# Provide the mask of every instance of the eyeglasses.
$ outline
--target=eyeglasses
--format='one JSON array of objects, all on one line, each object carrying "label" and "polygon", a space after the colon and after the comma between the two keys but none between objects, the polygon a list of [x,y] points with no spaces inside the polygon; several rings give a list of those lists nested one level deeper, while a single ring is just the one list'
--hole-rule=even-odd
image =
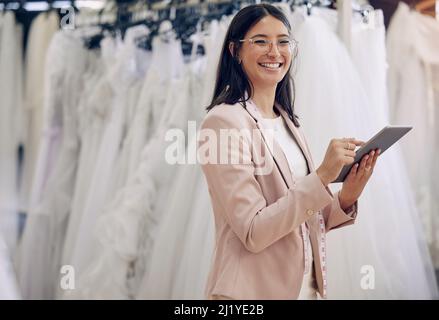
[{"label": "eyeglasses", "polygon": [[[265,54],[271,51],[273,46],[273,41],[268,39],[262,38],[251,38],[247,39],[242,39],[238,41],[243,42],[249,42],[255,50],[258,50],[261,54]],[[289,38],[281,38],[276,41],[277,46],[279,53],[292,53],[296,52],[298,43],[296,40]]]}]

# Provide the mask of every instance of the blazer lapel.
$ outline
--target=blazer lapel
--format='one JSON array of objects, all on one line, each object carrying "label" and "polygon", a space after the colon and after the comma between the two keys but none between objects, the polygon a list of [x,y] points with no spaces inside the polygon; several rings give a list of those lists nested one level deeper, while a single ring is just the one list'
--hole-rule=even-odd
[{"label": "blazer lapel", "polygon": [[268,136],[268,133],[263,126],[261,121],[262,117],[256,105],[249,99],[245,104],[245,108],[254,119],[255,119],[257,127],[260,131],[265,143],[271,154],[288,188],[290,188],[293,186],[293,182],[292,173],[284,153],[284,152],[274,138]]}]

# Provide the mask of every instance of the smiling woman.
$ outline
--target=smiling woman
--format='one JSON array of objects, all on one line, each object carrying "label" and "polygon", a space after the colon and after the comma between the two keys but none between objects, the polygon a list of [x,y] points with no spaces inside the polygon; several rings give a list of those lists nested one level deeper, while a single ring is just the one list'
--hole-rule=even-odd
[{"label": "smiling woman", "polygon": [[[238,12],[232,21],[225,38],[219,64],[213,100],[207,108],[208,112],[200,129],[215,134],[216,139],[200,139],[198,153],[209,151],[208,161],[201,164],[208,186],[215,218],[216,238],[216,248],[206,290],[208,299],[316,299],[318,294],[326,298],[326,259],[325,236],[328,231],[354,223],[357,213],[357,201],[372,174],[379,152],[374,151],[364,156],[359,166],[354,166],[343,184],[342,190],[333,196],[327,185],[336,178],[344,166],[354,162],[355,148],[364,143],[353,138],[332,139],[322,163],[316,170],[307,144],[294,111],[294,83],[290,73],[292,64],[297,54],[297,44],[291,35],[291,27],[283,12],[270,4],[250,5]],[[229,144],[223,132],[246,130],[255,134],[241,136],[240,143]],[[225,159],[236,157],[251,160],[241,163],[224,163],[215,158],[225,155]],[[271,170],[257,170],[262,157]]]}]

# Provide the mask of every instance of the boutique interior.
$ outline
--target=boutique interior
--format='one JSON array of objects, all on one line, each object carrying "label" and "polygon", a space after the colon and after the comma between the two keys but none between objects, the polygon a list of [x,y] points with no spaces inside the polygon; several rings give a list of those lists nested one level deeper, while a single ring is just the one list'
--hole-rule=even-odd
[{"label": "boutique interior", "polygon": [[[0,2],[0,299],[203,299],[215,245],[215,223],[206,182],[199,165],[187,163],[171,164],[164,160],[167,149],[166,132],[177,128],[187,136],[181,148],[187,153],[197,144],[194,129],[202,122],[213,95],[218,63],[227,29],[235,14],[244,7],[262,1],[194,0],[104,0],[60,1],[14,0]],[[316,163],[323,161],[328,143],[334,137],[355,137],[366,141],[387,125],[411,125],[413,129],[380,157],[372,177],[360,198],[357,223],[327,235],[328,299],[438,299],[439,268],[439,135],[439,0],[290,0],[286,1],[264,1],[280,8],[288,18],[298,45],[297,63],[293,76],[295,83],[295,107]],[[374,288],[362,286],[365,267],[374,269]],[[74,270],[74,284],[66,283],[65,275]]]}]

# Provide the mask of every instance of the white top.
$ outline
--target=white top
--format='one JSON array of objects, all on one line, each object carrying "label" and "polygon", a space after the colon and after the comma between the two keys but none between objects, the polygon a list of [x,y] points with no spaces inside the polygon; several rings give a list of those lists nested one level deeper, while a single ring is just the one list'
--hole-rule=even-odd
[{"label": "white top", "polygon": [[[267,118],[263,118],[263,125],[265,130],[274,130],[267,133],[273,134],[275,141],[279,144],[287,159],[291,171],[294,176],[302,177],[308,175],[308,168],[306,160],[300,148],[288,127],[287,126],[282,116],[273,119]],[[306,230],[306,235],[307,239],[303,243],[308,247],[304,250],[307,257],[307,262],[305,268],[305,272],[302,287],[298,299],[308,300],[309,299],[316,299],[315,280],[312,272],[310,272],[312,269],[313,260],[311,244],[308,230]]]},{"label": "white top", "polygon": [[308,175],[308,170],[307,163],[300,148],[296,142],[290,131],[287,126],[282,116],[273,119],[267,118],[263,119],[265,129],[273,130],[274,137],[276,141],[280,146],[284,153],[288,161],[290,169],[294,176],[302,177]]}]

